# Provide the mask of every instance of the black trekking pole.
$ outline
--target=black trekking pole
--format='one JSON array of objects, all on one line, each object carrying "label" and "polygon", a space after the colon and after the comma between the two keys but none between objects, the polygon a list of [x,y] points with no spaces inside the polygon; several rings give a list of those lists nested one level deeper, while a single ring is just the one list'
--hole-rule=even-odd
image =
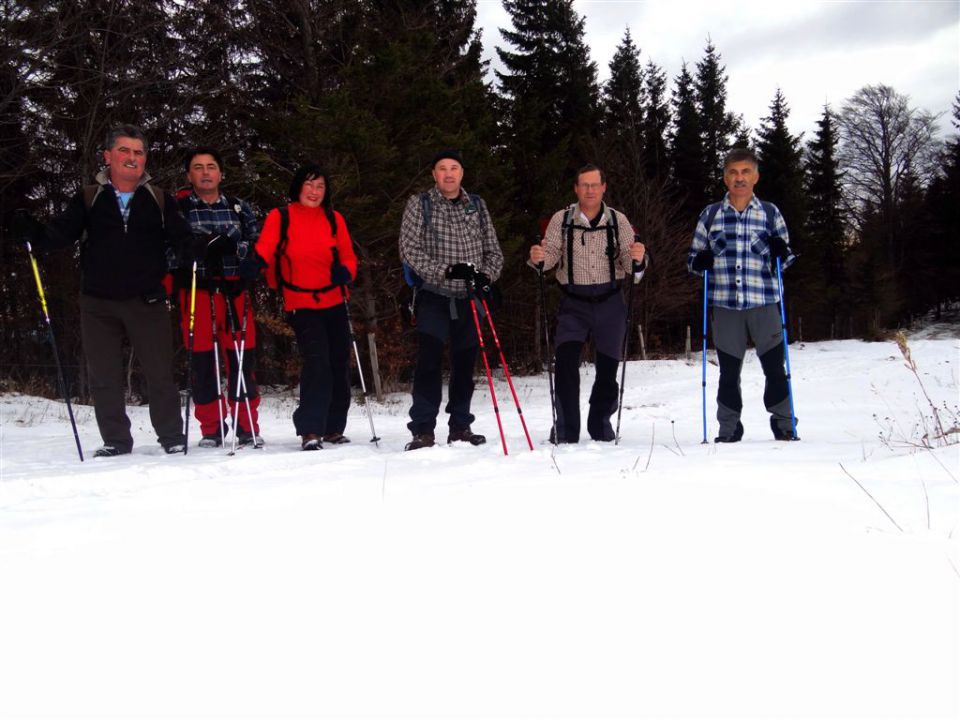
[{"label": "black trekking pole", "polygon": [[537,266],[539,285],[540,301],[546,353],[546,363],[551,403],[552,418],[551,441],[555,446],[558,442],[557,433],[557,422],[556,401],[553,372],[553,355],[550,338],[546,305],[544,279],[544,262],[540,261]]},{"label": "black trekking pole", "polygon": [[[369,403],[357,342],[352,323],[351,316],[350,306],[345,286],[339,285],[346,315],[347,326],[354,353],[355,358],[360,379],[365,409],[371,431],[371,443],[372,441],[378,449],[380,439],[376,434]],[[339,254],[336,248],[332,249],[335,263],[339,263]]]},{"label": "black trekking pole", "polygon": [[192,394],[192,386],[193,378],[192,365],[195,340],[194,330],[195,322],[196,288],[198,262],[195,259],[192,266],[188,337],[187,372],[188,376],[184,436],[184,454],[187,455],[189,444],[190,409]]},{"label": "black trekking pole", "polygon": [[706,394],[707,338],[707,328],[709,285],[709,270],[704,270],[703,307],[702,336],[702,379],[701,383],[702,397],[702,423],[703,435],[702,444],[708,444],[707,435]]},{"label": "black trekking pole", "polygon": [[24,242],[29,256],[41,304],[48,330],[49,338],[55,361],[60,392],[64,398],[72,428],[80,461],[84,461],[82,449],[75,420],[60,361],[57,347],[40,274],[37,262],[32,252],[32,248],[30,242]]},{"label": "black trekking pole", "polygon": [[619,393],[617,419],[615,434],[615,445],[619,445],[621,420],[623,404],[623,399],[625,387],[625,373],[627,364],[629,345],[629,340],[631,335],[633,322],[633,311],[635,290],[634,281],[634,277],[638,269],[638,263],[633,260],[631,271],[631,275],[628,279],[628,293],[629,293],[627,310],[626,329],[622,347],[622,364]]}]

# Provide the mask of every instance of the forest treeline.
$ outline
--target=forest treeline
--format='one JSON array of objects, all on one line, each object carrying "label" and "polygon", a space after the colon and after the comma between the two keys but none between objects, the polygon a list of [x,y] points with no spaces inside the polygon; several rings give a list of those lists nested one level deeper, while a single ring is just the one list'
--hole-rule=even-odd
[{"label": "forest treeline", "polygon": [[[181,165],[183,148],[203,143],[223,149],[226,192],[247,199],[262,217],[284,199],[293,170],[308,159],[321,162],[331,174],[334,204],[347,220],[361,263],[352,305],[358,336],[375,333],[386,388],[399,389],[410,371],[414,343],[402,315],[406,296],[396,244],[405,198],[431,185],[429,160],[438,147],[459,147],[465,159],[465,188],[487,200],[506,257],[498,331],[515,373],[539,369],[541,348],[536,276],[523,262],[544,218],[570,201],[576,168],[590,161],[607,170],[609,203],[628,214],[654,261],[639,291],[637,306],[648,353],[681,351],[688,324],[698,329],[700,281],[686,272],[685,257],[699,210],[722,194],[721,161],[731,146],[751,146],[762,160],[757,195],[780,206],[800,260],[786,280],[790,329],[794,338],[868,337],[942,305],[960,295],[960,141],[936,137],[937,117],[886,85],[865,86],[837,108],[826,106],[811,138],[790,133],[788,99],[778,90],[758,128],[748,126],[727,100],[728,77],[720,50],[707,39],[701,58],[671,79],[635,40],[657,28],[638,27],[623,34],[602,84],[572,0],[503,0],[511,20],[493,77],[483,59],[474,0],[208,0],[204,2],[0,0],[0,256],[0,379],[7,390],[53,391],[53,371],[44,325],[25,252],[5,231],[13,210],[24,206],[40,219],[63,209],[69,197],[99,169],[104,133],[118,122],[140,124],[151,139],[148,168],[157,183],[171,191],[185,184]],[[84,393],[77,306],[78,273],[73,256],[42,257],[52,316],[75,395]],[[261,382],[284,385],[297,375],[291,337],[273,294],[257,289]],[[954,125],[960,127],[960,95],[953,108]]]}]

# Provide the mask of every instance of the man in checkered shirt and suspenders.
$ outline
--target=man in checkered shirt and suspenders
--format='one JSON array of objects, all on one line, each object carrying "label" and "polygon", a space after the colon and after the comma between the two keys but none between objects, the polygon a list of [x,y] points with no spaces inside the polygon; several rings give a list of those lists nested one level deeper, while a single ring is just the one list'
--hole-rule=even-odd
[{"label": "man in checkered shirt and suspenders", "polygon": [[591,440],[614,441],[616,435],[609,419],[617,409],[618,397],[617,368],[622,357],[626,324],[626,309],[622,289],[623,282],[638,283],[648,262],[644,244],[638,241],[626,216],[603,203],[606,186],[604,172],[592,164],[579,169],[573,188],[578,201],[553,215],[546,229],[542,243],[531,246],[529,263],[536,268],[542,262],[544,272],[558,265],[556,277],[565,296],[559,309],[555,334],[556,400],[556,436],[550,439],[558,443],[578,443],[580,433],[579,370],[582,348],[591,335],[595,346],[596,375],[591,393],[587,427]]},{"label": "man in checkered shirt and suspenders", "polygon": [[748,337],[753,341],[765,376],[764,404],[770,415],[770,426],[776,440],[793,440],[788,384],[784,364],[784,352],[776,262],[778,258],[785,269],[797,260],[790,249],[787,229],[783,217],[774,205],[757,199],[752,190],[760,178],[757,158],[751,150],[739,148],[729,152],[724,161],[724,182],[729,191],[722,200],[704,209],[699,218],[688,257],[688,270],[700,275],[709,270],[708,296],[714,344],[717,350],[720,372],[717,415],[719,430],[715,442],[738,442],[742,437],[740,375]]}]

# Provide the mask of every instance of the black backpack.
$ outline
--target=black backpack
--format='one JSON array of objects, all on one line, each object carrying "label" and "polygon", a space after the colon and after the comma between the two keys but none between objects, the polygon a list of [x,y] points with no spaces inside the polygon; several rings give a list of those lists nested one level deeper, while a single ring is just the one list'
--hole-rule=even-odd
[{"label": "black backpack", "polygon": [[[283,277],[282,266],[282,259],[287,256],[285,252],[288,241],[288,234],[290,222],[289,210],[288,206],[278,207],[281,220],[280,233],[280,238],[275,251],[275,278],[278,289],[286,288],[294,292],[307,293],[312,294],[315,301],[319,303],[319,295],[329,291],[339,286],[332,284],[318,288],[306,288],[298,286],[288,281]],[[335,240],[337,233],[337,222],[332,210],[326,210],[326,215],[331,227],[332,236]]]},{"label": "black backpack", "polygon": [[[432,199],[428,191],[419,194],[423,221],[423,228],[424,236],[426,236],[430,227],[432,215]],[[420,288],[423,284],[423,279],[404,261],[402,264],[403,276],[407,285],[414,288]],[[486,219],[485,215],[482,211],[482,202],[479,196],[475,194],[468,194],[470,201],[476,212],[479,212],[479,219],[481,230],[486,230]]]}]

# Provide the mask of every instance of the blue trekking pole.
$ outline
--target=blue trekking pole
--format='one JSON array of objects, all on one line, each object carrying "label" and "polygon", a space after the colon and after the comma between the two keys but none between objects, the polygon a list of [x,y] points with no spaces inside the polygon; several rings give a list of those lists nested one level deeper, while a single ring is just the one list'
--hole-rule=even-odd
[{"label": "blue trekking pole", "polygon": [[703,308],[702,345],[702,413],[703,438],[702,444],[708,444],[707,435],[706,394],[707,337],[707,318],[708,296],[708,282],[709,270],[704,270]]},{"label": "blue trekking pole", "polygon": [[788,388],[788,393],[791,416],[791,421],[793,440],[798,440],[796,428],[796,417],[794,409],[794,403],[788,345],[787,328],[785,314],[785,306],[783,296],[783,286],[781,270],[781,260],[777,256],[776,263],[779,295],[780,299],[780,305],[783,341],[786,366],[786,376]]}]

